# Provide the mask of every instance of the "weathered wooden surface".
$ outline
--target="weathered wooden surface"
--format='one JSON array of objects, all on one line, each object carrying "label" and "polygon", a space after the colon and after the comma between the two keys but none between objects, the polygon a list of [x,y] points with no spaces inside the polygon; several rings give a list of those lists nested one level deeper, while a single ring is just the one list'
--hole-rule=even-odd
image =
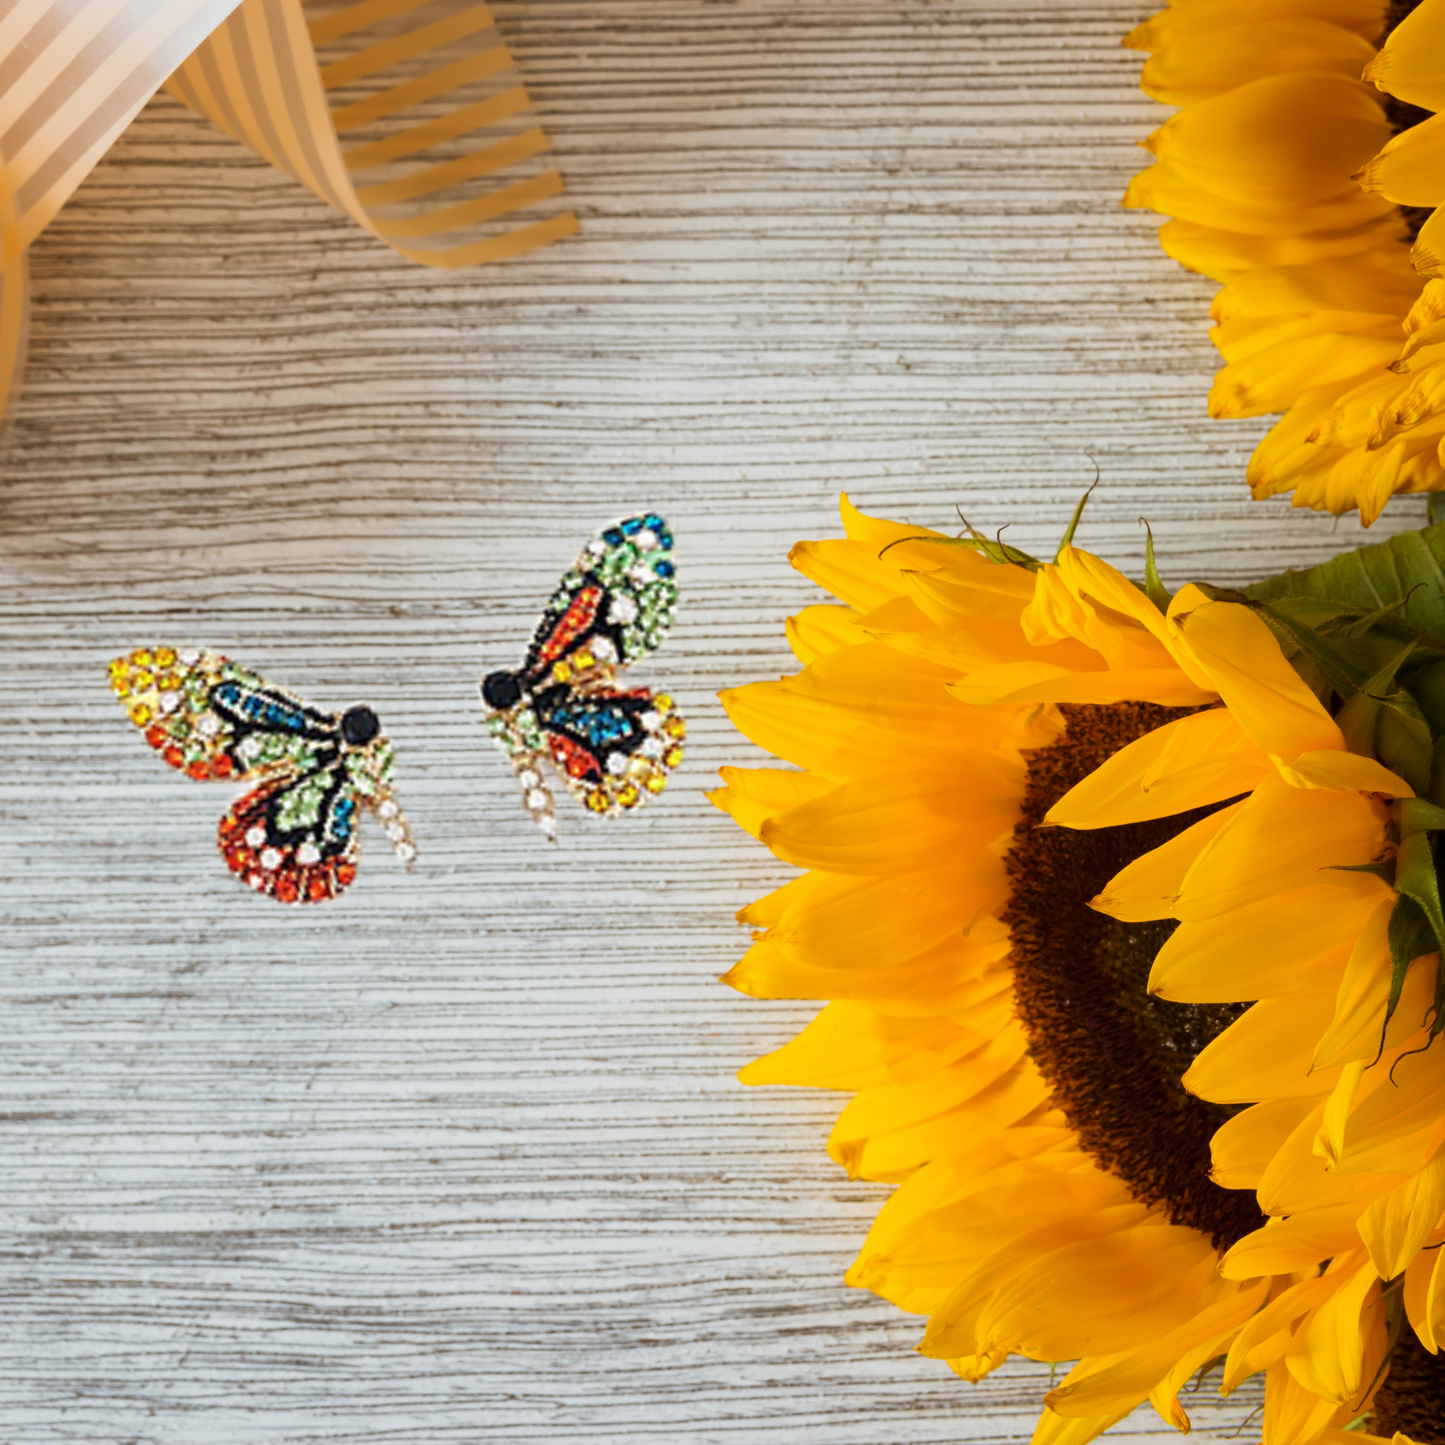
[{"label": "weathered wooden surface", "polygon": [[[742,946],[731,913],[782,871],[701,799],[719,763],[749,759],[712,697],[717,688],[784,669],[781,618],[812,595],[783,559],[795,537],[837,534],[833,497],[941,526],[960,502],[973,520],[1047,547],[1098,462],[1104,477],[1082,540],[1120,563],[1138,562],[1147,513],[1167,578],[1237,579],[1321,558],[1359,539],[1356,526],[1245,500],[1242,465],[1263,424],[1206,421],[1208,287],[1157,254],[1150,221],[1116,206],[1156,112],[1133,88],[1138,64],[1116,41],[1145,8],[1130,4],[604,0],[498,6],[584,219],[583,239],[493,270],[439,275],[408,267],[166,98],[152,104],[36,247],[33,354],[0,485],[4,1052],[0,1059],[0,1437],[10,1445],[97,1441],[171,1445],[604,1440],[854,1445],[1027,1439],[1042,1372],[1020,1365],[973,1389],[910,1351],[919,1323],[839,1281],[886,1189],[846,1183],[821,1152],[837,1099],[740,1088],[733,1071],[794,1032],[809,1006],[750,1002],[715,984]],[[402,785],[424,854],[408,879],[373,835],[358,883],[343,903],[298,914],[250,897],[227,876],[209,842],[230,791],[186,784],[150,757],[107,693],[104,660],[140,642],[171,639],[219,646],[325,705],[370,699],[401,750]],[[685,618],[647,677],[672,687],[695,723],[685,772],[651,816],[602,827],[568,815],[560,849],[542,847],[477,724],[476,675],[515,658],[550,583],[591,528],[643,503],[663,506],[679,536]],[[1205,1439],[1230,1439],[1254,1400],[1211,1406],[1207,1389],[1195,1418]],[[1174,1439],[1147,1410],[1117,1433],[1138,1440]],[[1376,530],[1419,524],[1420,504],[1405,503]]]}]

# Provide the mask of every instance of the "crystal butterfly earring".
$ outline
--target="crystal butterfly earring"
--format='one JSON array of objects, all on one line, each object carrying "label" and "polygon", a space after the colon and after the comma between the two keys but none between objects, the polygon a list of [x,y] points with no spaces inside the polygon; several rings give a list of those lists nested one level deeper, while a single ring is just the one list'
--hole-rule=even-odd
[{"label": "crystal butterfly earring", "polygon": [[364,704],[337,714],[322,712],[215,652],[158,647],[138,650],[110,663],[110,681],[131,719],[166,763],[193,778],[257,782],[220,820],[216,841],[228,868],[253,889],[288,904],[316,903],[335,897],[354,881],[359,856],[359,812],[370,808],[382,823],[398,857],[411,869],[417,851],[408,824],[392,792],[393,751],[374,712]]},{"label": "crystal butterfly earring", "polygon": [[570,792],[594,815],[610,816],[630,810],[665,788],[670,773],[682,762],[686,726],[669,695],[619,687],[618,673],[661,646],[672,621],[677,595],[670,529],[660,515],[650,513],[620,522],[588,543],[549,601],[522,665],[515,671],[492,671],[480,684],[490,735],[512,762],[527,809],[548,839],[556,842],[557,824],[545,766],[548,762]]}]

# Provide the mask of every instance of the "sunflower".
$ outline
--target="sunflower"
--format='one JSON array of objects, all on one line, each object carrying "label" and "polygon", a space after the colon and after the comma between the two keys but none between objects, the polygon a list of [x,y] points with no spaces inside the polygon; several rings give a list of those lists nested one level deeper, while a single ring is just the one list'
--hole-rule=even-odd
[{"label": "sunflower", "polygon": [[[1196,1056],[1182,1078],[1191,1094],[1234,1111],[1212,1140],[1213,1179],[1228,1190],[1247,1191],[1268,1219],[1227,1248],[1219,1273],[1244,1283],[1272,1276],[1269,1303],[1242,1328],[1227,1350],[1223,1388],[1265,1368],[1273,1445],[1311,1445],[1339,1423],[1340,1410],[1362,1415],[1377,1384],[1369,1428],[1404,1432],[1422,1445],[1445,1445],[1445,1135],[1445,1045],[1431,1046],[1445,1027],[1445,978],[1438,969],[1445,928],[1439,877],[1445,796],[1445,641],[1378,615],[1316,599],[1257,602],[1252,618],[1293,662],[1293,699],[1250,665],[1246,696],[1219,684],[1223,707],[1177,720],[1123,748],[1057,802],[1044,821],[1066,829],[1104,830],[1168,819],[1185,805],[1216,807],[1213,833],[1192,829],[1124,867],[1091,902],[1115,921],[1171,928],[1149,970],[1150,997],[1192,1007],[1248,1007]],[[1168,623],[1191,648],[1241,658],[1211,641],[1219,601],[1199,608],[1200,589],[1185,588],[1168,608]]]},{"label": "sunflower", "polygon": [[[1283,711],[1301,738],[1267,739],[1289,762],[1337,747],[1338,730],[1248,607],[1195,597],[1201,644],[1113,568],[1069,546],[1047,567],[990,544],[985,551],[858,513],[843,499],[846,540],[798,544],[792,562],[844,604],[810,607],[788,625],[801,673],[723,694],[730,716],[746,735],[798,768],[727,769],[715,801],[782,860],[810,870],[739,915],[758,930],[751,949],[725,980],[748,995],[830,1000],[799,1038],[743,1071],[745,1082],[815,1085],[853,1092],[829,1140],[830,1155],[854,1177],[897,1182],[847,1279],[929,1319],[921,1349],[977,1381],[1011,1354],[1079,1362],[1047,1400],[1036,1443],[1083,1445],[1149,1398],[1165,1421],[1188,1428],[1177,1392],[1204,1364],[1221,1356],[1270,1296],[1272,1280],[1221,1276],[1224,1253],[1265,1224],[1254,1198],[1209,1181],[1209,1141],[1233,1111],[1185,1092],[1182,1072],[1242,1010],[1150,1000],[1143,983],[1172,924],[1114,920],[1087,904],[1136,859],[1197,844],[1234,818],[1211,785],[1212,774],[1252,766],[1256,782],[1274,767],[1259,743],[1235,734],[1221,698]],[[1214,729],[1217,757],[1166,788],[1170,816],[1086,830],[1039,826],[1067,795],[1141,738],[1180,735]],[[1346,914],[1371,908],[1386,884],[1372,875],[1340,875],[1332,896]],[[1369,854],[1384,835],[1386,807],[1357,793],[1349,821]],[[1353,1419],[1355,1400],[1330,1411],[1330,1425]],[[1368,783],[1385,787],[1386,768],[1372,763]]]},{"label": "sunflower", "polygon": [[[1428,190],[1419,163],[1435,133],[1411,100],[1445,94],[1420,51],[1431,44],[1442,0],[1430,0],[1406,20],[1411,5],[1369,0],[1180,0],[1127,35],[1124,45],[1151,52],[1141,82],[1151,97],[1182,108],[1144,143],[1157,160],[1131,183],[1123,203],[1174,216],[1159,232],[1165,252],[1223,285],[1213,304],[1213,340],[1226,361],[1209,395],[1210,414],[1222,418],[1286,412],[1258,447],[1247,475],[1256,498],[1292,491],[1294,505],[1341,512],[1357,508],[1369,526],[1393,494],[1445,487],[1439,448],[1445,437],[1445,371],[1435,374],[1445,300],[1411,264],[1409,243],[1426,215],[1418,206]],[[1416,247],[1416,260],[1431,254],[1433,226]]]}]

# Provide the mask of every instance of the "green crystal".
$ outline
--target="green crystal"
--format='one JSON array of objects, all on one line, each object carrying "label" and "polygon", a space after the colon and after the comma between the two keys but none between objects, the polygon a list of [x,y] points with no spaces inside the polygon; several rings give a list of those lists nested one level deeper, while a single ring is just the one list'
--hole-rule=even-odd
[{"label": "green crystal", "polygon": [[530,708],[523,708],[516,715],[516,728],[526,749],[534,750],[542,745],[542,733],[534,713]]},{"label": "green crystal", "polygon": [[284,832],[294,832],[313,827],[319,818],[320,808],[325,797],[329,780],[324,776],[315,776],[305,780],[287,792],[282,799],[276,815],[277,826]]}]

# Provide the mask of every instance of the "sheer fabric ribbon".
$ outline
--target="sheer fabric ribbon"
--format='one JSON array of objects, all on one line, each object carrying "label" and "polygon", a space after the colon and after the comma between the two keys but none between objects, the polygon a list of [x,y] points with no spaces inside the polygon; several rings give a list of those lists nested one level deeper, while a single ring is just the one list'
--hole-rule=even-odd
[{"label": "sheer fabric ribbon", "polygon": [[9,403],[23,367],[28,311],[27,249],[135,115],[161,85],[408,259],[440,268],[468,266],[513,256],[577,231],[575,216],[560,208],[561,177],[541,159],[548,146],[487,6],[446,0],[319,0],[303,9],[300,0],[0,0],[0,412]]}]

